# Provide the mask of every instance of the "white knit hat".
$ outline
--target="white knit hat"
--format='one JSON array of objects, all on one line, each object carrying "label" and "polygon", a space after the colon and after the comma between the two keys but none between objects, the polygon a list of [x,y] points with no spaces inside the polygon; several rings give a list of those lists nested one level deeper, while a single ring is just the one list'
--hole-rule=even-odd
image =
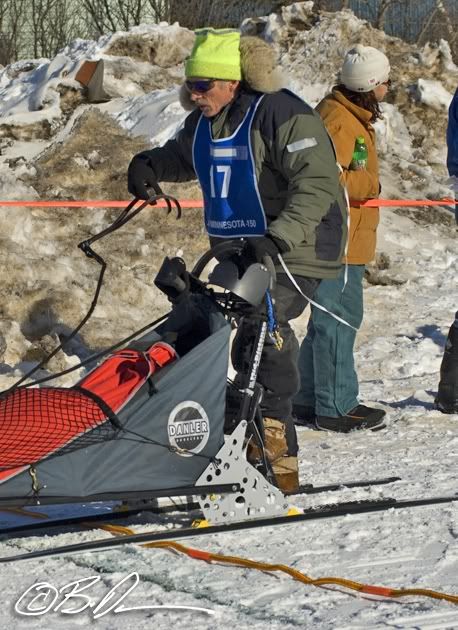
[{"label": "white knit hat", "polygon": [[390,69],[389,61],[385,54],[373,47],[357,44],[347,52],[340,74],[340,81],[347,89],[358,92],[368,92],[388,80]]}]

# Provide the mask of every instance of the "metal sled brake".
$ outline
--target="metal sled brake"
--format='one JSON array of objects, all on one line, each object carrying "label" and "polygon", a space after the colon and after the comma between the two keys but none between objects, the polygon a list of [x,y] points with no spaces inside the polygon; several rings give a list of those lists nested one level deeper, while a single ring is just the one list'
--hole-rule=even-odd
[{"label": "metal sled brake", "polygon": [[[136,501],[161,496],[194,496],[206,520],[214,524],[286,514],[289,505],[281,492],[257,469],[246,460],[247,430],[259,416],[255,356],[245,391],[240,394],[240,406],[231,434],[224,434],[231,321],[240,313],[261,303],[270,281],[270,274],[264,265],[249,266],[246,277],[232,262],[221,260],[205,283],[198,278],[212,257],[225,257],[229,247],[225,244],[206,254],[197,264],[192,273],[186,272],[182,259],[165,260],[155,282],[175,303],[164,321],[133,340],[123,349],[110,355],[72,388],[31,388],[22,386],[0,394],[0,507],[61,503],[79,503],[106,500]],[[265,322],[261,321],[257,344],[257,358],[266,334]],[[242,242],[236,247],[235,256],[243,250]]]}]

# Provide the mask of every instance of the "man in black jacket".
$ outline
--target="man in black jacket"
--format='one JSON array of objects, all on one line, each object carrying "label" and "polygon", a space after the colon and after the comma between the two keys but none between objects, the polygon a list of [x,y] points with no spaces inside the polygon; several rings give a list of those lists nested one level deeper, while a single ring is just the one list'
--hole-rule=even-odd
[{"label": "man in black jacket", "polygon": [[[258,380],[264,390],[262,409],[264,419],[265,449],[280,488],[289,493],[298,488],[297,441],[292,415],[292,397],[298,389],[297,356],[298,344],[288,321],[302,314],[321,278],[335,278],[339,272],[346,239],[347,209],[332,145],[320,117],[297,96],[285,90],[279,90],[277,67],[272,48],[259,38],[241,37],[238,31],[205,29],[197,32],[195,45],[185,67],[186,81],[181,91],[182,103],[192,110],[178,134],[163,146],[135,155],[129,167],[128,190],[137,197],[148,198],[148,188],[160,181],[182,182],[198,178],[203,191],[206,228],[211,240],[246,238],[251,259],[261,261],[268,254],[277,264],[277,281],[274,295],[279,331],[284,343],[280,350],[271,340],[266,344],[262,357]],[[234,368],[244,374],[252,350],[256,322],[248,317],[239,328],[232,352]]]}]

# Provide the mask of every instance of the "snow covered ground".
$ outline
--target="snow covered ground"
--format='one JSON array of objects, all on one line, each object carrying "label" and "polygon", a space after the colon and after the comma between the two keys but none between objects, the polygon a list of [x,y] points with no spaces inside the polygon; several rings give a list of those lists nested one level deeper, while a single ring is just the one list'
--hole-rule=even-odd
[{"label": "snow covered ground", "polygon": [[[401,480],[390,485],[347,490],[296,499],[298,507],[379,497],[414,498],[457,493],[458,415],[442,415],[433,408],[445,338],[458,306],[457,275],[458,263],[457,232],[448,208],[383,208],[377,249],[387,263],[373,267],[365,292],[366,315],[357,342],[356,356],[362,401],[387,409],[387,428],[379,432],[342,435],[299,429],[301,482],[319,485],[369,477],[398,476]],[[458,629],[457,606],[416,595],[396,600],[360,594],[337,587],[318,588],[295,582],[289,576],[205,563],[162,550],[128,547],[112,551],[1,566],[0,576],[1,628],[75,628],[92,626],[102,629],[185,628],[306,628],[323,630],[422,629]],[[267,17],[265,34],[277,45],[294,89],[314,103],[332,86],[335,65],[351,41],[372,42],[391,52],[398,86],[378,130],[382,155],[381,172],[384,198],[437,198],[447,196],[444,129],[447,102],[458,80],[458,71],[445,47],[416,49],[370,28],[347,12],[325,15],[309,29],[294,29],[294,20],[310,20],[309,3],[296,3],[281,18]],[[64,67],[66,86],[73,86],[72,73],[81,57],[106,53],[107,86],[115,94],[111,102],[97,107],[133,134],[147,134],[147,142],[162,142],[182,120],[173,85],[179,82],[188,35],[173,50],[166,42],[178,40],[186,29],[161,26],[115,36],[116,42],[145,35],[177,57],[166,69],[164,51],[152,73],[159,85],[144,87],[150,64],[127,55],[110,58],[111,41],[72,44],[57,61],[41,60],[21,75],[25,66],[4,69],[0,74],[3,125],[0,176],[3,199],[48,197],[69,198],[65,171],[44,189],[43,155],[62,152],[79,135],[74,123],[89,107],[82,102],[67,119],[59,108],[56,87]],[[217,535],[188,543],[196,548],[273,563],[284,563],[312,577],[333,576],[395,588],[422,587],[458,595],[458,505],[448,504],[309,522],[285,527]],[[90,304],[96,277],[75,247],[78,241],[108,224],[110,215],[101,210],[84,211],[12,209],[0,208],[1,244],[0,387],[7,388],[57,336],[77,322]],[[54,370],[73,364],[78,356],[155,318],[152,314],[166,307],[151,287],[153,272],[163,255],[183,250],[184,258],[197,256],[196,243],[204,244],[197,213],[189,213],[185,224],[170,228],[171,220],[161,220],[157,229],[148,215],[112,243],[107,284],[90,334],[57,360]],[[141,579],[123,603],[143,610],[107,614],[94,620],[94,612],[66,613],[62,595],[48,595],[49,613],[30,617],[21,614],[20,596],[35,583],[47,582],[58,589],[76,580],[97,576],[102,579],[85,591],[95,605],[117,584],[136,571]],[[93,137],[85,136],[89,152],[62,160],[90,198],[113,198],[113,189],[95,180],[93,163],[122,172],[135,145],[124,145],[125,164],[108,161],[101,147],[94,157]],[[0,555],[97,538],[105,534],[95,531],[1,541]],[[153,527],[170,528],[170,516],[150,520]],[[294,323],[299,337],[306,331],[306,314]],[[201,607],[211,612],[172,610],[175,605]],[[44,119],[49,122],[50,136],[42,137]],[[166,606],[161,610],[146,610],[151,605]]]}]

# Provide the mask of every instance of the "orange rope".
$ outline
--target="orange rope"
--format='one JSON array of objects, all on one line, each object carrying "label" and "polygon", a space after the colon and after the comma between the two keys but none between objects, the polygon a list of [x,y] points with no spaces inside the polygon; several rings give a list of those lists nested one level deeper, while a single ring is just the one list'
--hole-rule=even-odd
[{"label": "orange rope", "polygon": [[[286,565],[261,562],[235,556],[227,556],[204,551],[188,547],[174,541],[158,541],[140,545],[146,548],[161,548],[172,549],[177,552],[184,554],[191,558],[208,562],[217,562],[250,569],[271,572],[282,572],[302,583],[319,587],[327,585],[337,585],[357,592],[385,597],[398,598],[411,595],[429,597],[434,599],[447,601],[454,604],[458,604],[458,596],[440,592],[429,589],[416,588],[400,589],[366,584],[338,577],[330,577],[312,578],[305,574]],[[134,533],[130,528],[117,525],[101,525],[100,528],[115,535],[130,535]]]},{"label": "orange rope", "polygon": [[[66,207],[97,208],[99,207],[108,208],[126,207],[130,201],[102,200],[64,200],[42,201],[25,201],[0,200],[0,206],[11,207],[21,206],[22,207]],[[393,200],[383,199],[370,199],[363,201],[350,200],[351,205],[366,207],[396,207],[435,206],[442,205],[446,206],[455,205],[455,199],[448,198],[437,200],[426,200],[404,199]],[[179,201],[182,208],[203,208],[203,203],[202,199],[184,199]],[[156,207],[162,208],[167,206],[163,200],[157,202]]]},{"label": "orange rope", "polygon": [[[11,207],[21,206],[24,207],[84,207],[97,208],[99,207],[108,208],[126,207],[131,201],[90,200],[86,201],[78,200],[29,201],[0,201],[0,206]],[[203,204],[202,200],[191,200],[181,200],[180,204],[182,208],[202,208]],[[164,208],[168,206],[165,201],[161,200],[156,203],[154,207]],[[134,207],[144,202],[140,200]]]}]

